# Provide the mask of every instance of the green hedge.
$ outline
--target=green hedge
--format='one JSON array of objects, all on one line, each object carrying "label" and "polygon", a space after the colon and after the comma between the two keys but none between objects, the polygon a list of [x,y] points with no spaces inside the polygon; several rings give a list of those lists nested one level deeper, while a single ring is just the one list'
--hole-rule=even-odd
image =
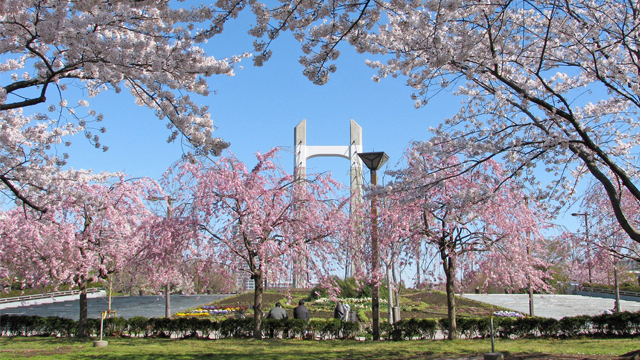
[{"label": "green hedge", "polygon": [[391,331],[391,338],[396,341],[400,340],[419,339],[434,339],[436,332],[438,329],[438,321],[433,319],[419,319],[414,318],[407,320],[402,320],[395,323]]},{"label": "green hedge", "polygon": [[[620,313],[585,316],[566,317],[560,320],[536,317],[515,318],[511,317],[493,317],[495,336],[503,338],[552,337],[563,338],[585,336],[640,336],[640,313],[620,312]],[[253,337],[253,318],[242,319],[228,318],[221,321],[199,318],[180,318],[174,319],[134,317],[130,319],[116,318],[105,319],[103,325],[103,336],[114,336],[217,339],[233,337],[238,338]],[[333,319],[312,319],[308,324],[299,319],[263,319],[263,333],[265,337],[297,338],[306,337],[328,339],[346,339],[358,337],[371,338],[371,323],[351,323]],[[66,337],[73,336],[77,330],[77,323],[72,320],[56,317],[43,317],[5,314],[0,316],[0,336],[43,336]],[[438,330],[446,335],[448,320],[444,318],[439,320],[431,319],[413,319],[403,320],[391,325],[385,322],[381,323],[381,336],[389,340],[435,339]],[[491,335],[489,317],[459,317],[457,321],[459,335],[464,338],[485,338]],[[100,319],[89,319],[89,335],[100,336]]]}]

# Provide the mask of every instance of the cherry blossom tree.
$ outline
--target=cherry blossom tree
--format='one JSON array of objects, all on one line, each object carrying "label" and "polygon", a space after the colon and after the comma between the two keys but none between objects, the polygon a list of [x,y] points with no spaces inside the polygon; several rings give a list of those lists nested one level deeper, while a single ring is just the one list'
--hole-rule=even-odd
[{"label": "cherry blossom tree", "polygon": [[474,260],[478,274],[482,274],[485,279],[485,286],[493,286],[518,291],[527,290],[532,297],[534,291],[553,291],[551,281],[553,271],[548,248],[548,243],[544,235],[539,231],[544,228],[544,224],[533,225],[532,229],[536,229],[535,235],[531,235],[531,230],[523,236],[515,236],[506,241],[502,241],[495,243],[491,251],[476,255]]},{"label": "cherry blossom tree", "polygon": [[80,293],[80,310],[78,336],[87,336],[87,296],[86,287],[89,282],[104,279],[126,267],[130,260],[140,252],[144,232],[139,231],[151,214],[147,209],[143,197],[145,185],[141,182],[119,180],[113,184],[90,182],[78,182],[75,187],[57,193],[58,199],[45,214],[29,208],[16,207],[4,213],[2,219],[2,235],[0,243],[0,263],[11,270],[22,281],[32,286],[70,284],[78,286]]},{"label": "cherry blossom tree", "polygon": [[[593,183],[584,194],[581,209],[581,213],[586,215],[587,224],[582,224],[584,227],[589,226],[589,241],[596,250],[604,250],[610,253],[609,255],[619,259],[628,258],[640,263],[640,244],[631,240],[629,236],[625,233],[621,225],[616,221],[615,211],[608,200],[607,192],[597,183]],[[640,226],[640,201],[633,196],[627,191],[621,188],[619,190],[621,197],[619,201],[625,213],[634,227]]]},{"label": "cherry blossom tree", "polygon": [[[107,149],[100,141],[99,133],[107,130],[101,124],[104,117],[93,109],[83,109],[89,105],[87,99],[106,91],[120,92],[124,88],[129,90],[138,105],[150,108],[159,119],[168,121],[169,142],[181,137],[199,152],[217,154],[229,144],[213,136],[214,126],[207,107],[200,106],[187,94],[208,95],[207,77],[218,74],[233,75],[233,64],[245,55],[220,60],[206,55],[200,45],[221,31],[223,21],[229,15],[221,15],[204,5],[180,8],[169,1],[134,1],[126,0],[104,1],[36,0],[4,1],[0,4],[0,72],[5,83],[0,85],[0,127],[2,131],[0,146],[0,190],[7,196],[35,209],[46,210],[47,206],[35,195],[54,186],[59,167],[66,163],[67,155],[53,148],[71,145],[70,136],[82,132],[96,148]],[[82,88],[84,94],[78,99],[66,89]]]},{"label": "cherry blossom tree", "polygon": [[[174,174],[176,163],[166,171],[161,180],[148,190],[146,200],[156,205],[155,216],[149,219],[144,225],[145,237],[139,253],[130,266],[130,270],[143,275],[142,287],[149,290],[157,290],[164,288],[166,305],[165,314],[167,318],[171,317],[170,304],[171,287],[177,287],[188,291],[193,290],[196,285],[194,279],[198,278],[199,274],[211,270],[206,266],[210,263],[202,258],[202,237],[196,220],[192,215],[192,209],[193,195],[179,177]],[[196,284],[201,288],[208,283]]]},{"label": "cherry blossom tree", "polygon": [[[526,204],[520,184],[502,177],[502,168],[494,161],[487,161],[483,165],[461,175],[455,173],[455,169],[460,160],[456,157],[438,158],[438,151],[427,143],[415,143],[407,152],[407,167],[393,173],[398,180],[392,186],[392,191],[402,193],[406,205],[403,214],[412,218],[414,236],[418,236],[420,240],[430,243],[434,251],[440,259],[446,287],[449,324],[448,338],[453,339],[457,337],[456,330],[455,279],[458,270],[474,262],[478,253],[488,253],[496,249],[497,244],[529,244],[532,236],[540,236],[538,232],[539,220],[536,215]],[[523,253],[522,248],[510,246],[509,251]],[[521,271],[531,270],[524,262],[521,267]],[[530,275],[532,281],[537,282],[542,280]],[[531,237],[523,236],[528,233]]]},{"label": "cherry blossom tree", "polygon": [[583,234],[579,234],[567,231],[564,231],[559,234],[550,238],[549,247],[550,262],[554,263],[553,271],[559,280],[569,283],[585,283],[589,281],[588,271],[592,263],[584,240]]},{"label": "cherry blossom tree", "polygon": [[[375,40],[383,50],[392,52],[397,56],[385,63],[375,63],[383,75],[401,73],[407,74],[411,85],[418,89],[416,96],[419,106],[425,104],[436,88],[457,86],[457,93],[465,98],[464,104],[459,113],[435,129],[437,143],[446,144],[449,152],[466,151],[467,158],[461,170],[500,155],[512,175],[525,177],[535,183],[536,165],[544,165],[545,174],[554,174],[550,188],[539,193],[563,203],[574,190],[576,181],[589,173],[603,186],[620,225],[635,241],[640,241],[640,234],[620,202],[621,191],[627,191],[639,200],[640,194],[636,186],[637,163],[634,148],[637,144],[637,111],[640,104],[638,86],[638,53],[629,45],[638,39],[638,18],[632,15],[637,7],[635,3],[608,1],[596,4],[586,1],[558,3],[538,0],[534,3],[493,2],[485,5],[469,6],[457,3],[442,7],[411,8],[396,14]],[[423,36],[411,37],[419,30]]]},{"label": "cherry blossom tree", "polygon": [[312,2],[282,1],[274,5],[263,2],[246,3],[236,0],[217,3],[220,10],[231,13],[249,6],[257,18],[249,33],[256,36],[254,61],[259,65],[271,56],[270,44],[283,33],[290,30],[301,43],[303,54],[300,61],[308,78],[318,84],[325,84],[336,67],[342,43],[352,45],[358,52],[372,54],[375,58],[367,64],[378,70],[375,81],[389,76],[406,78],[409,86],[414,89],[415,107],[426,107],[439,92],[450,91],[462,98],[462,105],[458,113],[433,129],[437,137],[432,140],[450,154],[468,154],[457,166],[459,174],[490,159],[499,159],[511,176],[523,176],[538,188],[537,199],[549,198],[563,205],[575,190],[575,183],[590,173],[604,188],[618,222],[634,241],[640,242],[640,231],[633,223],[620,202],[621,192],[626,191],[636,199],[640,199],[637,181],[638,111],[640,107],[640,54],[637,49],[640,33],[640,19],[637,15],[638,2],[609,0],[595,2],[584,0],[561,2],[544,0],[528,1],[494,1],[475,3],[456,0],[436,1],[320,1]]},{"label": "cherry blossom tree", "polygon": [[[594,182],[586,191],[582,201],[581,212],[574,214],[581,217],[581,231],[577,234],[573,234],[569,237],[574,240],[572,244],[583,256],[577,267],[584,274],[589,275],[578,278],[584,282],[599,284],[613,283],[617,285],[621,259],[629,259],[636,262],[640,261],[640,244],[632,240],[617,221],[614,210],[603,187],[598,183]],[[618,185],[621,196],[619,201],[625,213],[634,227],[637,227],[640,220],[638,209],[639,201],[627,191]]]},{"label": "cherry blossom tree", "polygon": [[189,190],[193,195],[193,213],[208,244],[202,249],[208,253],[209,258],[235,272],[244,272],[250,275],[255,285],[254,298],[254,338],[262,338],[261,327],[263,315],[262,297],[265,279],[273,281],[284,278],[291,279],[291,267],[305,265],[305,270],[321,280],[332,264],[338,264],[331,256],[338,253],[340,232],[348,230],[344,206],[347,200],[337,198],[334,192],[340,185],[324,174],[308,178],[303,182],[294,181],[293,175],[287,174],[276,161],[277,148],[263,154],[257,153],[257,163],[251,170],[233,156],[222,157],[213,164],[198,162],[185,162],[180,166],[185,184],[192,184]]}]

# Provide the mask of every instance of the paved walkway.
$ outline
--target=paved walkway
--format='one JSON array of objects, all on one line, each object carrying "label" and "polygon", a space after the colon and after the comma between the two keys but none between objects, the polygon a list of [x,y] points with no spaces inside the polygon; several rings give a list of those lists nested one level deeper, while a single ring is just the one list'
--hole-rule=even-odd
[{"label": "paved walkway", "polygon": [[[605,298],[571,295],[535,294],[533,298],[534,302],[534,315],[544,317],[560,319],[567,316],[590,315],[597,315],[614,308],[614,300]],[[529,300],[527,294],[463,294],[464,297],[517,311],[525,314],[529,314]],[[640,302],[621,300],[621,310],[626,311],[635,312],[640,311]]]},{"label": "paved walkway", "polygon": [[[52,299],[47,303],[29,304],[15,303],[0,309],[0,314],[10,314],[35,315],[43,317],[50,316],[58,316],[72,319],[77,321],[79,316],[79,301],[75,295],[72,299],[68,297]],[[165,317],[165,297],[157,295],[151,296],[120,296],[112,298],[112,309],[117,311],[117,317],[130,318],[135,316],[152,317]],[[207,304],[223,298],[229,295],[185,295],[173,294],[170,299],[170,305],[172,314]],[[88,299],[88,314],[90,318],[100,318],[100,314],[108,308],[108,298],[104,296]]]}]

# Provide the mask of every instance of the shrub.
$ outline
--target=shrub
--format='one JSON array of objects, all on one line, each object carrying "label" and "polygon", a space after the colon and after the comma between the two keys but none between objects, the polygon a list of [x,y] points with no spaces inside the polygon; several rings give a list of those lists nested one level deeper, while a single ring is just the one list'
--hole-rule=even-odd
[{"label": "shrub", "polygon": [[108,318],[104,319],[103,326],[103,334],[106,335],[121,337],[125,332],[128,328],[128,323],[127,319],[121,318]]},{"label": "shrub", "polygon": [[304,320],[300,319],[287,319],[284,330],[288,337],[294,337],[292,338],[302,337],[304,332],[307,328],[307,324]]},{"label": "shrub", "polygon": [[516,318],[512,317],[495,317],[494,320],[494,327],[496,336],[506,339],[508,339],[515,335],[515,330],[514,325],[515,327]]},{"label": "shrub", "polygon": [[[238,319],[232,318],[228,318],[220,322],[220,333],[222,337],[235,337],[239,338],[250,337],[253,335],[253,318]],[[264,320],[268,320],[263,318],[263,327],[264,325]]]},{"label": "shrub", "polygon": [[[566,317],[560,320],[535,317],[529,318],[500,317],[494,318],[494,323],[496,336],[506,338],[537,336],[547,337],[606,336],[634,336],[640,334],[640,313],[621,312],[613,314],[604,314],[591,317],[587,316]],[[180,318],[176,319],[135,317],[128,320],[121,318],[104,319],[104,335],[121,336],[127,332],[130,336],[188,337],[209,339],[212,333],[217,333],[217,337],[251,337],[253,333],[253,318],[243,319],[228,318],[220,322],[214,322],[207,318]],[[277,332],[285,338],[301,337],[306,329],[312,334],[326,339],[347,338],[370,335],[370,323],[354,323],[331,319],[314,318],[307,324],[299,319],[263,319],[263,330],[266,336]],[[14,315],[0,315],[0,336],[69,336],[77,331],[77,321],[56,317],[40,318],[36,316]],[[381,337],[396,340],[434,338],[437,330],[441,330],[447,335],[448,319],[413,319],[401,320],[393,325],[381,322]],[[490,336],[490,317],[458,317],[457,322],[460,335],[469,338]],[[99,335],[100,327],[100,319],[89,319],[89,335]]]},{"label": "shrub", "polygon": [[165,318],[151,318],[147,320],[151,330],[150,336],[154,337],[158,337],[169,338],[171,335],[171,319]]},{"label": "shrub", "polygon": [[591,317],[584,315],[580,316],[562,318],[559,322],[559,331],[563,336],[568,337],[573,337],[581,335],[590,335],[592,322],[591,321]]},{"label": "shrub", "polygon": [[3,318],[5,326],[5,333],[9,334],[13,336],[23,336],[36,335],[38,330],[41,326],[42,322],[41,318],[36,316],[18,315],[8,315],[4,318]]},{"label": "shrub", "polygon": [[148,318],[140,316],[129,318],[128,323],[128,330],[130,335],[136,337],[142,335],[147,338],[152,332],[151,326],[150,326]]},{"label": "shrub", "polygon": [[341,321],[337,319],[328,319],[330,320],[326,320],[322,327],[321,331],[324,335],[335,339],[340,338],[340,331],[342,327],[342,321]]},{"label": "shrub", "polygon": [[351,338],[356,336],[360,330],[360,327],[358,323],[353,323],[341,321],[337,319],[328,319],[324,320],[316,319],[312,319],[309,323],[308,327],[313,334],[323,338],[335,339],[340,338]]},{"label": "shrub", "polygon": [[342,322],[342,334],[343,338],[349,339],[353,339],[359,333],[360,327],[358,323],[352,322]]},{"label": "shrub", "polygon": [[438,323],[436,320],[432,319],[421,319],[419,323],[421,333],[426,337],[432,339],[436,338],[435,337],[436,332],[438,329]]},{"label": "shrub", "polygon": [[636,334],[639,325],[637,321],[639,320],[638,313],[631,313],[624,311],[626,312],[622,312],[611,314],[604,314],[593,316],[591,319],[595,333],[600,335],[611,336],[627,336]]},{"label": "shrub", "polygon": [[476,337],[478,332],[477,327],[478,319],[470,317],[458,317],[457,320],[457,329],[459,333],[462,337],[468,338],[472,338]]},{"label": "shrub", "polygon": [[447,318],[441,318],[438,320],[438,326],[442,331],[443,332],[445,337],[448,337],[449,329],[449,319]]},{"label": "shrub", "polygon": [[75,333],[77,329],[77,324],[74,320],[53,316],[43,318],[43,324],[41,330],[43,336],[64,336],[68,337]]},{"label": "shrub", "polygon": [[401,320],[393,324],[392,339],[395,341],[406,339],[411,339],[415,337],[420,335],[420,329],[418,320],[414,318],[407,320]]},{"label": "shrub", "polygon": [[195,328],[197,328],[197,318],[180,317],[175,319],[172,319],[170,327],[171,336],[179,338],[193,337],[197,337],[197,334]]},{"label": "shrub", "polygon": [[514,325],[513,333],[516,337],[520,338],[525,337],[536,337],[539,332],[538,329],[540,324],[537,317],[525,317],[523,318],[516,318]]},{"label": "shrub", "polygon": [[100,319],[90,318],[88,319],[87,320],[87,335],[90,336],[99,336],[100,332]]},{"label": "shrub", "polygon": [[195,332],[198,333],[198,337],[202,339],[209,339],[212,333],[219,331],[220,327],[220,324],[205,318],[200,319],[193,319],[192,325]]},{"label": "shrub", "polygon": [[[284,330],[286,327],[285,323],[287,319],[281,319],[265,318],[262,323],[262,327],[264,335],[273,338],[283,334]],[[286,337],[286,334],[281,336]]]}]

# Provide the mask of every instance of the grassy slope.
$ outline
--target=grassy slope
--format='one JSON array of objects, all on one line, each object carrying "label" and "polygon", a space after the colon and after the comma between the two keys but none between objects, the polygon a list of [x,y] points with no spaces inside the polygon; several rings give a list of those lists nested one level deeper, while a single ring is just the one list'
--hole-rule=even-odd
[{"label": "grassy slope", "polygon": [[[446,296],[443,292],[435,291],[409,291],[405,294],[401,294],[402,319],[415,318],[441,318],[447,316]],[[268,311],[277,302],[281,302],[290,314],[300,299],[308,299],[309,291],[296,291],[286,292],[271,290],[265,293],[263,298],[264,312]],[[502,308],[468,299],[457,297],[457,310],[459,316],[486,316]],[[250,308],[253,304],[253,292],[248,292],[229,297],[214,303],[212,305],[225,306],[246,306]],[[328,303],[324,305],[309,303],[308,307],[312,318],[333,318],[333,303]],[[381,311],[386,312],[386,304],[381,304]]]}]

